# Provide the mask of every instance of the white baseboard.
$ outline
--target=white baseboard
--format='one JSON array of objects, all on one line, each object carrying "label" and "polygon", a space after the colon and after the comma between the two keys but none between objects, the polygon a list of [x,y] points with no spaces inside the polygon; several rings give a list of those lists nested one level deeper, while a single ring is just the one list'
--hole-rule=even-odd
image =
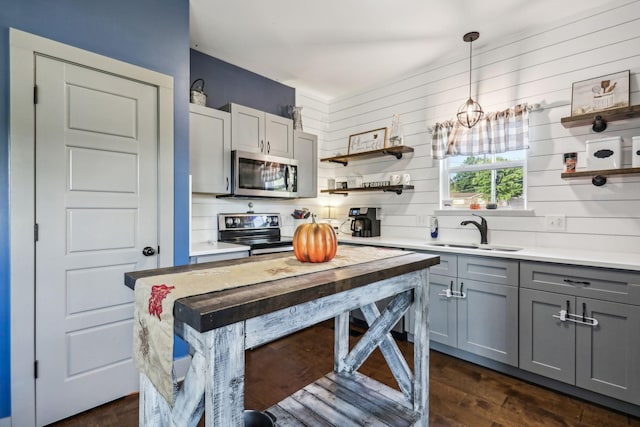
[{"label": "white baseboard", "polygon": [[[174,370],[177,381],[181,381],[185,379],[186,374],[191,362],[191,356],[187,355],[187,356],[174,360]],[[1,423],[0,427],[5,427]]]},{"label": "white baseboard", "polygon": [[11,427],[11,418],[9,417],[5,418],[0,419],[0,427]]}]

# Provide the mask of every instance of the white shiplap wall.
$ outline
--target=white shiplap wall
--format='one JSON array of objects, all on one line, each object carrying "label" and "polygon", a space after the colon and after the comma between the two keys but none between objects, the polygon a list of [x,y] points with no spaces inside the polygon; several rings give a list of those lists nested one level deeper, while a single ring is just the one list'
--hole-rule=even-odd
[{"label": "white shiplap wall", "polygon": [[[490,242],[508,244],[592,248],[640,253],[640,177],[610,178],[604,187],[594,187],[588,178],[577,180],[561,180],[562,153],[578,151],[578,168],[584,167],[585,140],[618,135],[623,137],[625,150],[624,165],[631,166],[630,150],[631,136],[640,134],[640,119],[611,123],[605,133],[593,134],[589,127],[566,129],[560,124],[560,118],[570,115],[572,82],[629,69],[631,73],[631,104],[640,104],[640,1],[622,1],[596,13],[579,15],[568,21],[502,40],[497,44],[482,44],[482,38],[474,44],[473,95],[487,111],[495,111],[521,102],[542,103],[542,110],[530,114],[530,149],[528,153],[528,208],[533,210],[533,216],[488,216]],[[329,126],[324,135],[321,156],[330,156],[346,150],[348,135],[390,125],[392,114],[400,114],[404,126],[405,144],[415,147],[415,153],[397,161],[391,158],[354,162],[346,166],[323,166],[321,173],[335,176],[361,174],[372,180],[393,173],[410,173],[415,189],[398,196],[385,193],[352,194],[347,197],[333,196],[333,204],[340,206],[343,217],[350,206],[381,206],[383,215],[382,234],[386,235],[427,238],[429,230],[426,223],[439,205],[439,164],[430,157],[430,128],[438,121],[452,118],[460,104],[466,100],[468,88],[468,51],[461,41],[460,56],[444,59],[420,72],[374,88],[329,102]],[[439,216],[441,239],[476,241],[479,237],[476,229],[458,226],[468,215]],[[546,229],[546,215],[566,215],[566,230],[552,233]],[[320,180],[321,187],[326,189],[326,181]]]},{"label": "white shiplap wall", "polygon": [[[542,110],[530,113],[530,149],[528,153],[528,208],[533,211],[532,216],[488,216],[490,243],[561,247],[596,248],[627,252],[633,257],[640,253],[640,177],[611,177],[604,187],[594,187],[588,179],[561,180],[562,153],[578,151],[578,168],[584,168],[585,140],[618,135],[623,137],[625,150],[624,164],[629,167],[631,136],[640,135],[640,119],[611,123],[605,133],[593,134],[589,127],[566,129],[560,124],[560,118],[570,115],[571,87],[574,82],[628,69],[631,73],[631,104],[640,104],[640,1],[622,1],[590,14],[578,14],[572,19],[492,44],[474,43],[473,95],[487,111],[495,111],[521,102],[542,103]],[[389,125],[393,114],[400,114],[404,129],[405,144],[414,147],[415,152],[398,161],[391,157],[350,163],[347,167],[328,163],[319,164],[319,187],[324,190],[327,178],[362,174],[365,180],[384,180],[391,173],[409,173],[416,189],[399,195],[384,193],[355,193],[348,196],[321,196],[315,200],[281,201],[254,201],[256,210],[281,212],[288,225],[293,226],[289,214],[293,207],[308,207],[320,213],[322,206],[336,206],[341,220],[346,217],[348,207],[382,207],[382,234],[388,236],[421,237],[428,240],[428,219],[439,206],[439,164],[431,158],[429,128],[439,121],[452,118],[468,92],[468,48],[461,41],[460,53],[444,59],[419,72],[365,91],[328,101],[318,96],[298,90],[297,105],[303,106],[303,129],[319,136],[320,158],[346,152],[348,135]],[[245,211],[247,202],[195,196],[193,203],[193,241],[216,239],[215,215],[219,212]],[[476,241],[479,237],[476,229],[459,226],[460,221],[469,217],[465,214],[439,217],[441,239]],[[559,232],[547,231],[546,215],[566,215],[566,230]]]}]

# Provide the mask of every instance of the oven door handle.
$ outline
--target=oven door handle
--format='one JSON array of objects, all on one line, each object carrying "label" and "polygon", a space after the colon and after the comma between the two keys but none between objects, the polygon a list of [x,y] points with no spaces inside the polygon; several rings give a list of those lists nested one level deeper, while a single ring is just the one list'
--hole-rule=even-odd
[{"label": "oven door handle", "polygon": [[285,252],[293,251],[293,246],[291,245],[289,246],[283,246],[266,248],[254,249],[251,250],[250,253],[251,256],[256,255],[268,254],[272,253]]}]

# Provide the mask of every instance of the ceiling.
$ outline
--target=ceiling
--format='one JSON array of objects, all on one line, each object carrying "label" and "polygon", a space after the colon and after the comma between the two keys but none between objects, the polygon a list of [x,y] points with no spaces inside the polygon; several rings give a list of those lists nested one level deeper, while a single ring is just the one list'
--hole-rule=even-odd
[{"label": "ceiling", "polygon": [[505,36],[512,36],[537,27],[551,25],[575,15],[581,15],[612,1],[594,0],[445,0],[328,0],[316,1],[292,0],[190,0],[190,42],[193,49],[293,87],[313,92],[328,100],[361,90],[423,68],[443,57],[461,58],[468,54],[470,48],[461,38],[468,31],[480,31],[480,39],[472,44],[474,51]]}]

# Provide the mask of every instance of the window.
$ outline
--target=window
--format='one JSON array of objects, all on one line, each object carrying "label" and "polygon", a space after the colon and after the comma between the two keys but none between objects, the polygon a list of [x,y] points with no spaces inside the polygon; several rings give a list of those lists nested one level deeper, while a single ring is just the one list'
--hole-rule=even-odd
[{"label": "window", "polygon": [[442,208],[452,207],[457,208],[484,208],[487,203],[496,203],[499,208],[526,209],[526,149],[496,154],[482,154],[470,156],[451,156],[441,160],[441,192]]}]

